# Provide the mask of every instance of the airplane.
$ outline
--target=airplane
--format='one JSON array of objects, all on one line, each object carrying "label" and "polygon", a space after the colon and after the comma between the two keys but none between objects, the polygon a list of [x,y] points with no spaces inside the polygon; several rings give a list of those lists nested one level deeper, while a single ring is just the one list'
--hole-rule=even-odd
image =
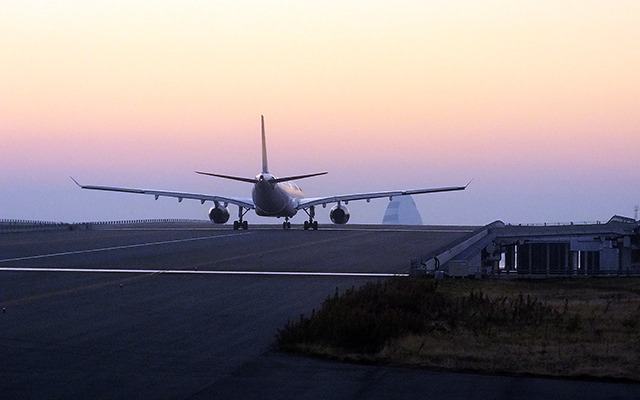
[{"label": "airplane", "polygon": [[271,174],[268,169],[264,117],[261,115],[262,149],[262,171],[254,178],[248,178],[198,171],[194,171],[198,174],[249,183],[253,184],[251,198],[242,198],[205,194],[118,187],[86,185],[82,185],[72,177],[73,182],[82,189],[97,190],[142,194],[154,196],[157,201],[159,197],[170,197],[177,198],[179,203],[184,199],[192,199],[199,200],[203,204],[208,201],[212,201],[214,205],[208,212],[209,219],[216,224],[224,224],[229,220],[230,216],[228,205],[232,204],[238,207],[238,220],[234,221],[233,226],[234,230],[242,229],[248,230],[248,222],[243,218],[251,209],[259,216],[284,218],[283,229],[291,228],[290,219],[301,209],[310,218],[304,222],[304,230],[318,230],[318,223],[315,219],[315,207],[320,205],[324,208],[329,204],[337,203],[328,211],[331,221],[336,224],[346,224],[351,217],[347,205],[350,201],[363,200],[370,202],[371,199],[388,197],[390,201],[396,196],[465,190],[470,183],[464,186],[445,187],[348,194],[313,198],[305,198],[302,189],[291,181],[328,174],[322,172],[291,176],[279,178]]}]

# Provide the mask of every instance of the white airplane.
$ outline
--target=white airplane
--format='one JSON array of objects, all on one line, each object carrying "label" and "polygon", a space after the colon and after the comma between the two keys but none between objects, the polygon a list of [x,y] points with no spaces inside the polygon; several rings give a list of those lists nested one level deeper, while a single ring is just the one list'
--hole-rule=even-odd
[{"label": "white airplane", "polygon": [[302,209],[308,216],[310,220],[304,222],[304,229],[318,230],[318,222],[314,220],[316,206],[321,205],[326,208],[327,204],[337,203],[330,209],[329,215],[332,222],[336,224],[346,224],[351,216],[346,206],[350,201],[361,200],[369,201],[374,198],[388,197],[390,201],[395,196],[464,190],[468,186],[432,188],[337,195],[315,198],[304,198],[303,190],[289,181],[327,174],[323,172],[278,178],[271,174],[268,169],[264,121],[265,117],[261,116],[262,140],[262,172],[254,178],[248,178],[196,171],[199,174],[240,181],[253,184],[252,198],[241,198],[204,194],[117,187],[82,185],[71,177],[76,184],[83,189],[110,191],[152,195],[156,200],[161,196],[177,198],[179,203],[184,199],[197,199],[203,204],[207,201],[211,201],[215,204],[209,211],[209,217],[212,222],[218,224],[224,224],[231,218],[227,205],[232,204],[238,206],[238,220],[234,221],[234,229],[248,229],[248,222],[243,218],[249,210],[254,209],[257,215],[262,216],[284,218],[283,229],[291,228],[289,219]]}]

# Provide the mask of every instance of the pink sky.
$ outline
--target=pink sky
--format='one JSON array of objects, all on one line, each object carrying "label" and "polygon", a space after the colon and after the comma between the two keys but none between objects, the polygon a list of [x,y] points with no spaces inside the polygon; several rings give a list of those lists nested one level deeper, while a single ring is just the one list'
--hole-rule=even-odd
[{"label": "pink sky", "polygon": [[[615,213],[633,216],[633,206],[639,203],[640,105],[640,4],[634,1],[542,1],[534,2],[474,1],[326,2],[310,4],[285,1],[245,5],[239,2],[175,1],[135,4],[124,1],[4,1],[0,7],[0,127],[4,144],[0,148],[0,217],[74,221],[119,218],[205,218],[207,207],[196,202],[177,204],[142,197],[79,191],[68,179],[69,174],[90,184],[120,185],[247,196],[249,186],[195,176],[193,169],[252,176],[259,170],[259,115],[266,116],[271,170],[280,175],[328,170],[330,175],[300,182],[309,196],[378,190],[464,184],[475,178],[467,192],[415,197],[425,223],[479,224],[501,219],[508,223],[606,219]],[[386,200],[353,206],[353,222],[380,222]]]}]

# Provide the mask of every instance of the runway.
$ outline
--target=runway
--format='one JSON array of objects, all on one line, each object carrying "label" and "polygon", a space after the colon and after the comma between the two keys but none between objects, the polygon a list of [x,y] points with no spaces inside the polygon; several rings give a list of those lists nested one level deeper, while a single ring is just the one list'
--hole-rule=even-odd
[{"label": "runway", "polygon": [[25,399],[115,398],[160,399],[270,398],[286,399],[466,398],[639,398],[639,385],[495,377],[326,362],[279,353],[271,348],[278,327],[320,306],[324,298],[340,290],[408,271],[410,258],[427,253],[469,233],[470,227],[437,227],[399,228],[358,226],[310,231],[263,226],[243,232],[197,224],[121,227],[97,230],[16,233],[0,234],[0,354],[0,398]]}]

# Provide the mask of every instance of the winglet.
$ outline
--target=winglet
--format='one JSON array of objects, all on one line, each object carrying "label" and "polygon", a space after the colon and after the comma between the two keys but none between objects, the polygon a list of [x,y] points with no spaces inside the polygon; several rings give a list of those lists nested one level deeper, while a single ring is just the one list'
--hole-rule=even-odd
[{"label": "winglet", "polygon": [[266,147],[265,128],[264,121],[264,117],[265,116],[261,115],[261,121],[262,143],[262,173],[268,173],[267,152]]},{"label": "winglet", "polygon": [[73,177],[70,176],[71,180],[78,186],[81,188],[83,188],[83,186],[76,181]]}]

